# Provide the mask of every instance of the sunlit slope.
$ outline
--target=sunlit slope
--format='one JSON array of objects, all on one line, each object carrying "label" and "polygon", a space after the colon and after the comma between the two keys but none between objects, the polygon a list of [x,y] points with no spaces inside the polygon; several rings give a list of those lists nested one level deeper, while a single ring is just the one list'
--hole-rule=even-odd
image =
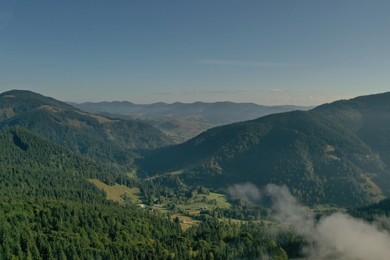
[{"label": "sunlit slope", "polygon": [[[359,97],[351,100],[340,101],[318,107],[312,111],[314,111],[326,116],[330,120],[338,122],[355,133],[356,135],[380,155],[381,160],[388,166],[390,166],[390,92],[386,93]],[[386,178],[381,181],[386,181],[388,186],[389,184],[390,178]]]}]

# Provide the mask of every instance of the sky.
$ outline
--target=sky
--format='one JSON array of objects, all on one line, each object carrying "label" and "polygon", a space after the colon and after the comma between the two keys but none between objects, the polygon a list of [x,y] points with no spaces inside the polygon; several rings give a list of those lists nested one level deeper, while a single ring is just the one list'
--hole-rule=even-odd
[{"label": "sky", "polygon": [[0,92],[15,89],[29,90],[62,100],[76,102],[126,100],[134,103],[216,101],[251,102],[266,105],[293,104],[298,105],[315,105],[358,96],[390,91],[390,1],[386,0],[255,0],[142,0],[137,1],[81,0],[54,1],[49,0],[0,0]]}]

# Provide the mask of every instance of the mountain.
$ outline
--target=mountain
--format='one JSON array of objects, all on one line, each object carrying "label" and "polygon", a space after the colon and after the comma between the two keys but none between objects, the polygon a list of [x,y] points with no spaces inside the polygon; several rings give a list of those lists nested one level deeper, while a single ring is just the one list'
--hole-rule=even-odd
[{"label": "mountain", "polygon": [[176,144],[184,142],[211,128],[216,126],[214,124],[206,123],[202,121],[195,119],[178,118],[167,116],[169,117],[146,117],[128,116],[108,113],[104,112],[100,112],[99,114],[105,116],[113,118],[121,118],[127,120],[134,120],[143,122],[153,126],[159,129],[173,140]]},{"label": "mountain", "polygon": [[132,164],[131,159],[133,156],[134,150],[158,148],[172,143],[172,140],[159,130],[145,123],[133,120],[115,119],[82,111],[60,101],[28,91],[14,90],[0,94],[0,128],[5,128],[19,125],[27,128],[36,134],[61,145],[71,150],[99,161],[108,162],[116,162],[122,164]]},{"label": "mountain", "polygon": [[389,129],[390,105],[389,92],[320,106],[310,111],[296,111],[270,115],[254,120],[213,128],[182,144],[156,150],[146,154],[144,159],[139,161],[140,174],[144,176],[159,176],[167,174],[178,175],[186,184],[203,185],[214,187],[228,187],[236,183],[249,182],[262,186],[268,183],[286,184],[299,199],[309,204],[321,203],[347,206],[358,205],[377,201],[390,191],[388,182],[390,179],[388,155],[390,151],[388,144],[390,137]]},{"label": "mountain", "polygon": [[160,129],[179,143],[186,141],[208,129],[216,126],[254,119],[265,115],[296,110],[308,110],[310,107],[288,106],[264,106],[251,103],[216,102],[212,103],[199,102],[191,103],[183,103],[177,102],[170,104],[160,102],[152,104],[136,104],[125,101],[121,102],[115,101],[113,102],[100,102],[94,103],[90,102],[78,104],[76,103],[70,103],[77,108],[94,113],[109,115],[125,116],[131,119],[137,119],[145,121]]}]

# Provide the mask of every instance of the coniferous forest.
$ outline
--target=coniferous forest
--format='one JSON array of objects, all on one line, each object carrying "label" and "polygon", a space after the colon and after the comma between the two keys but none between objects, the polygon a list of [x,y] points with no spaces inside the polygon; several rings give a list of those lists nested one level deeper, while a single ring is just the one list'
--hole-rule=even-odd
[{"label": "coniferous forest", "polygon": [[24,128],[17,127],[3,130],[0,135],[1,152],[0,187],[1,195],[0,218],[2,224],[0,228],[0,255],[5,259],[65,259],[69,258],[94,259],[188,259],[192,258],[205,259],[225,259],[241,257],[260,257],[264,255],[274,256],[278,259],[286,259],[287,255],[279,243],[267,236],[267,227],[259,224],[235,224],[226,222],[222,223],[212,218],[209,219],[183,233],[178,222],[172,221],[161,213],[149,211],[130,204],[120,204],[106,200],[103,192],[87,181],[87,178],[99,178],[106,182],[115,181],[115,177],[111,180],[103,178],[107,175],[115,176],[109,168],[73,154],[61,147],[34,135]]}]

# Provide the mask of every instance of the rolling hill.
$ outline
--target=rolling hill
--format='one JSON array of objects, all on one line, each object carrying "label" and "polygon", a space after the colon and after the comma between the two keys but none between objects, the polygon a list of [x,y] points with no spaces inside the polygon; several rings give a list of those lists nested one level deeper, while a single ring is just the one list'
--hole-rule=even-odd
[{"label": "rolling hill", "polygon": [[113,162],[125,165],[131,165],[135,150],[156,148],[167,145],[173,141],[159,130],[145,123],[133,120],[114,119],[104,116],[91,114],[80,110],[62,102],[28,91],[14,90],[0,94],[0,128],[10,127],[19,125],[29,129],[34,133],[39,135],[65,147],[66,148],[99,161],[108,162]]},{"label": "rolling hill", "polygon": [[388,193],[390,176],[388,167],[389,141],[390,135],[388,126],[390,113],[388,106],[390,102],[389,92],[325,105],[309,111],[296,111],[271,115],[254,120],[213,128],[182,144],[156,150],[146,154],[144,159],[139,162],[141,176],[156,176],[168,174],[178,174],[185,183],[197,185],[201,184],[213,187],[227,187],[235,183],[252,182],[260,186],[270,183],[286,184],[299,199],[310,204],[322,203],[349,206],[358,205],[377,201]]}]

